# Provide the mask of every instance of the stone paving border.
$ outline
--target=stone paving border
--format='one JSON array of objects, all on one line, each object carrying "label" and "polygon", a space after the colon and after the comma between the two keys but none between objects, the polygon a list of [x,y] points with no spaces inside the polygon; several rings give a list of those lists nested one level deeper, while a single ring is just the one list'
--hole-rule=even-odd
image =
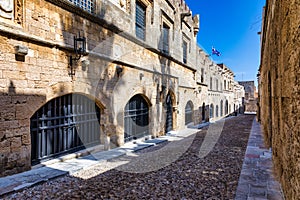
[{"label": "stone paving border", "polygon": [[254,119],[248,142],[244,160],[240,177],[236,193],[236,197],[235,200],[284,200],[284,196],[280,185],[278,181],[276,181],[273,172],[272,153],[271,149],[267,149],[264,144],[263,137],[261,129],[260,124]]}]

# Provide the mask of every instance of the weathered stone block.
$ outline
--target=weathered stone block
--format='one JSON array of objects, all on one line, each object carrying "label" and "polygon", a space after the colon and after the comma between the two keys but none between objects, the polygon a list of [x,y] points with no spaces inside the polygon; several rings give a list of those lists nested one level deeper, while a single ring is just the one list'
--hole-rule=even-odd
[{"label": "weathered stone block", "polygon": [[15,138],[11,138],[10,141],[11,152],[19,152],[21,149],[22,144],[21,139],[21,137],[13,137]]},{"label": "weathered stone block", "polygon": [[[22,135],[21,139],[22,137],[22,145],[30,145],[31,144],[30,141],[30,135],[28,134],[28,130],[26,134],[26,132]],[[28,152],[27,153],[28,155]]]}]

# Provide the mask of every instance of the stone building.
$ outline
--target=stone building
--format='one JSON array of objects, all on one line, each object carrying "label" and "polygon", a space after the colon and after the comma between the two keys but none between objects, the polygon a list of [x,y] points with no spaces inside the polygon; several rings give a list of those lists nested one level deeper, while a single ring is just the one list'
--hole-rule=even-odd
[{"label": "stone building", "polygon": [[263,127],[266,142],[272,148],[273,154],[273,159],[278,177],[280,181],[285,195],[285,199],[294,200],[299,199],[300,195],[300,120],[300,101],[300,81],[300,20],[300,6],[299,1],[295,0],[278,1],[272,0],[267,0],[264,10],[261,40],[261,62],[258,75],[259,87],[259,103],[260,111],[259,119]]},{"label": "stone building", "polygon": [[195,125],[209,120],[213,121],[230,114],[234,111],[233,72],[227,67],[218,65],[212,62],[209,57],[196,43],[199,26],[199,15],[193,15],[184,1],[170,0],[105,0],[89,0],[85,1],[73,0],[6,0],[0,2],[0,105],[0,169],[0,177],[28,170],[34,165],[49,159],[87,147],[99,147],[105,150],[122,145],[127,141],[145,137],[156,137],[172,130],[180,130],[191,124]]},{"label": "stone building", "polygon": [[243,86],[244,86],[245,94],[244,102],[245,106],[245,112],[257,112],[257,95],[256,88],[254,82],[255,81],[238,81],[239,84]]}]

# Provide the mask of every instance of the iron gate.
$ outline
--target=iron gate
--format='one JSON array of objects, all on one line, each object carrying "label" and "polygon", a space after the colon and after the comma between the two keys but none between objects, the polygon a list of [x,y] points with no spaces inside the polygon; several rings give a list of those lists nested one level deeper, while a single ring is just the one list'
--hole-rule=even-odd
[{"label": "iron gate", "polygon": [[32,148],[31,149],[31,161],[33,165],[38,163],[42,160],[49,159],[60,155],[69,153],[92,146],[96,145],[100,143],[100,109],[94,102],[85,96],[77,94],[69,94],[64,96],[56,98],[48,102],[42,107],[32,116],[30,121],[31,141]]},{"label": "iron gate", "polygon": [[167,133],[172,130],[173,130],[173,106],[172,99],[170,94],[168,94],[166,98],[166,106],[167,110],[166,115],[166,121],[165,132]]},{"label": "iron gate", "polygon": [[189,124],[189,123],[193,122],[193,103],[190,101],[188,101],[185,108],[185,125]]},{"label": "iron gate", "polygon": [[124,141],[128,141],[139,138],[144,136],[149,135],[149,108],[147,103],[144,98],[140,95],[135,95],[135,96],[131,98],[125,107],[124,120],[124,131],[125,129],[124,136]]}]

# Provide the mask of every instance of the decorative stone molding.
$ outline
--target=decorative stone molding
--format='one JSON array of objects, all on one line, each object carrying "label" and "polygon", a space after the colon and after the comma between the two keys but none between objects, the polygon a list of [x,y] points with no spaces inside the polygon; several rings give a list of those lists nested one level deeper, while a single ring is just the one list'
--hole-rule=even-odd
[{"label": "decorative stone molding", "polygon": [[3,0],[1,1],[0,2],[0,17],[2,18],[9,19],[13,19],[13,14],[14,4],[13,0]]},{"label": "decorative stone molding", "polygon": [[24,56],[28,54],[28,47],[20,45],[16,45],[18,46],[15,46],[15,54],[22,56]]},{"label": "decorative stone molding", "polygon": [[126,0],[126,10],[130,15],[131,11],[131,0]]},{"label": "decorative stone molding", "polygon": [[15,0],[14,18],[15,23],[16,23],[20,25],[24,24],[23,23],[23,4],[24,4],[23,0]]}]

